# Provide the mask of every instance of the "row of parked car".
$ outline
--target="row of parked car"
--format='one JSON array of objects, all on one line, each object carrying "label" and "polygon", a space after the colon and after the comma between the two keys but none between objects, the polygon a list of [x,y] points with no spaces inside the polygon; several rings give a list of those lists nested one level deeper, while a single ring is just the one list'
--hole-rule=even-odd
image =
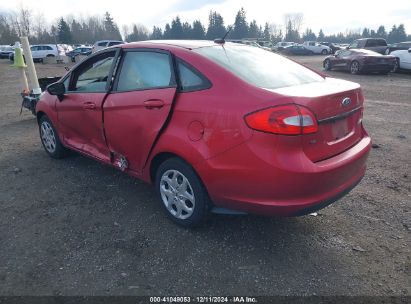
[{"label": "row of parked car", "polygon": [[305,42],[302,44],[298,44],[291,42],[281,42],[277,44],[276,51],[286,55],[297,55],[330,54],[323,60],[323,66],[325,70],[346,70],[353,74],[357,74],[363,72],[375,72],[385,74],[392,72],[396,72],[400,70],[411,70],[411,41],[402,42],[388,45],[384,38],[364,38],[358,39],[349,45],[341,45],[329,43]]},{"label": "row of parked car", "polygon": [[[55,44],[43,44],[33,45],[30,47],[33,59],[33,60],[42,62],[45,58],[50,57],[66,56],[70,57],[73,62],[75,62],[75,58],[80,55],[87,56],[94,52],[104,48],[124,43],[123,41],[111,40],[104,40],[98,41],[92,46],[88,45],[77,45]],[[14,46],[0,46],[0,59],[10,59],[12,62],[14,59]]]}]

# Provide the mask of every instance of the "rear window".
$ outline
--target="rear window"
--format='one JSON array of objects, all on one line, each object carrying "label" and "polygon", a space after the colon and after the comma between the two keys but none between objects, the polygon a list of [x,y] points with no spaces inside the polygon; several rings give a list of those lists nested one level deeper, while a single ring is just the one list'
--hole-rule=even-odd
[{"label": "rear window", "polygon": [[109,42],[108,46],[112,46],[122,44],[122,42]]},{"label": "rear window", "polygon": [[325,81],[322,77],[316,73],[284,57],[265,50],[253,47],[243,46],[235,46],[226,44],[224,47],[220,46],[199,48],[194,51],[208,58],[234,74],[245,81],[260,88],[273,89],[311,83]]}]

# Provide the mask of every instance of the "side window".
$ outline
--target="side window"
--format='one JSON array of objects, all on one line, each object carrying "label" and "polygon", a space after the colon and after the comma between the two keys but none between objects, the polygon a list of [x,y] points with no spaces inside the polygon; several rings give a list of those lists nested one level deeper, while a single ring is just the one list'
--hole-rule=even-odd
[{"label": "side window", "polygon": [[100,42],[96,45],[105,47],[107,43],[108,42]]},{"label": "side window", "polygon": [[136,51],[134,52],[127,52],[123,61],[119,76],[117,87],[117,91],[128,91],[170,87],[175,85],[174,77],[172,77],[172,73],[169,55],[164,53],[140,51]]},{"label": "side window", "polygon": [[211,88],[211,83],[201,74],[192,67],[182,61],[178,60],[178,68],[180,79],[181,91],[186,92],[201,90]]},{"label": "side window", "polygon": [[63,83],[65,88],[66,93],[67,92],[69,88],[70,78],[71,80],[71,75],[68,75],[70,76],[66,78]]},{"label": "side window", "polygon": [[73,72],[73,78],[69,87],[69,91],[84,92],[103,92],[106,90],[106,86],[108,78],[113,62],[115,56],[115,52],[107,52],[91,59],[85,62],[84,64],[78,68],[80,69]]},{"label": "side window", "polygon": [[377,41],[375,40],[369,39],[371,40],[367,40],[366,45],[366,47],[374,47],[378,45]]},{"label": "side window", "polygon": [[38,46],[33,46],[29,49],[31,49],[31,51],[38,51]]},{"label": "side window", "polygon": [[112,46],[121,44],[121,42],[109,42],[108,46]]},{"label": "side window", "polygon": [[47,50],[53,50],[53,48],[49,46],[45,46],[43,47]]}]

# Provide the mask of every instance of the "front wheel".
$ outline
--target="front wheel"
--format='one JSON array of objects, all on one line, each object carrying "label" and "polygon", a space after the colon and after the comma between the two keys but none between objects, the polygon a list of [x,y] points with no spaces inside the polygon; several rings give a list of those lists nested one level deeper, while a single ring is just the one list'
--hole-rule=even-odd
[{"label": "front wheel", "polygon": [[162,163],[157,170],[155,183],[156,189],[164,210],[169,218],[174,222],[185,227],[193,227],[199,225],[206,219],[209,208],[209,200],[208,195],[201,181],[191,166],[178,158],[171,158]]},{"label": "front wheel", "polygon": [[329,52],[325,49],[323,49],[321,53],[323,55],[327,55],[328,53]]},{"label": "front wheel", "polygon": [[331,61],[328,59],[326,59],[323,64],[324,70],[328,71],[331,70]]},{"label": "front wheel", "polygon": [[55,129],[52,123],[47,116],[42,116],[39,122],[39,126],[40,138],[43,146],[46,152],[50,157],[58,159],[62,158],[66,156],[68,150],[63,146]]},{"label": "front wheel", "polygon": [[358,62],[359,61],[353,61],[350,66],[350,70],[351,74],[359,74],[360,70],[360,66]]}]

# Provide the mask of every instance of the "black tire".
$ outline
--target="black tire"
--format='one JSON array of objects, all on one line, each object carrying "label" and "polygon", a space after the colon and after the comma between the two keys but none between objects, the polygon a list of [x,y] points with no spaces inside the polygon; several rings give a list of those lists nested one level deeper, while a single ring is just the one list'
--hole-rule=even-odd
[{"label": "black tire", "polygon": [[324,70],[329,71],[332,69],[331,61],[329,59],[325,59],[323,63]]},{"label": "black tire", "polygon": [[400,59],[398,58],[396,58],[396,62],[392,70],[393,73],[395,73],[399,72],[400,68]]},{"label": "black tire", "polygon": [[323,49],[321,53],[323,55],[327,55],[328,53],[329,52],[325,49]]},{"label": "black tire", "polygon": [[170,158],[163,162],[159,167],[156,173],[155,182],[156,191],[163,209],[168,217],[175,223],[184,227],[194,227],[203,223],[207,217],[209,211],[210,201],[206,190],[200,179],[192,167],[182,160],[178,158]]},{"label": "black tire", "polygon": [[350,67],[350,73],[354,75],[355,75],[360,73],[360,67],[359,62],[354,60],[354,61],[351,62]]},{"label": "black tire", "polygon": [[[42,143],[43,147],[48,155],[53,158],[58,159],[64,158],[68,154],[68,150],[62,144],[60,140],[57,132],[52,123],[46,115],[45,115],[40,118],[39,123],[39,129],[40,139]],[[47,136],[46,132],[50,132]],[[53,138],[54,136],[54,142]]]}]

